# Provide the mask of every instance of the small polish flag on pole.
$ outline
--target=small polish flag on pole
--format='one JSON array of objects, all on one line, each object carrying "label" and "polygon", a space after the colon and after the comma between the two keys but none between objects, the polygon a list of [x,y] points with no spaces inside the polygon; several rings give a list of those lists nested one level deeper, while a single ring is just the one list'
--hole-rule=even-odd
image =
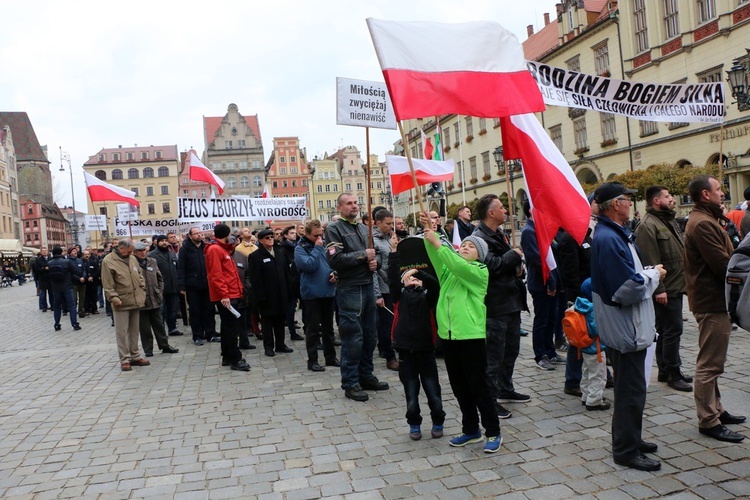
[{"label": "small polish flag on pole", "polygon": [[84,171],[84,176],[89,196],[92,202],[115,201],[124,202],[134,206],[139,207],[140,203],[136,200],[133,192],[127,189],[123,188],[107,183]]},{"label": "small polish flag on pole", "polygon": [[193,151],[191,151],[189,161],[189,176],[190,180],[201,181],[216,186],[220,196],[223,193],[225,184],[223,180],[203,164]]},{"label": "small polish flag on pole", "polygon": [[[414,173],[416,177],[418,186],[436,182],[451,181],[454,175],[455,165],[453,160],[442,161],[418,159],[413,159]],[[415,187],[407,158],[400,156],[386,155],[386,161],[389,171],[393,194],[398,194]]]}]

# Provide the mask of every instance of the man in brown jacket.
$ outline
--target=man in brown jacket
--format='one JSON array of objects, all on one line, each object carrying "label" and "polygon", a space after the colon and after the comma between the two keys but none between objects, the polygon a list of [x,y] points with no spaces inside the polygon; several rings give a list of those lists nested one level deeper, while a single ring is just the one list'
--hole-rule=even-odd
[{"label": "man in brown jacket", "polygon": [[695,206],[689,217],[685,234],[686,260],[686,282],[689,305],[698,323],[699,333],[699,351],[697,356],[694,393],[700,432],[721,441],[741,442],[745,437],[728,429],[725,425],[743,423],[747,417],[732,415],[722,407],[717,380],[724,370],[732,324],[725,305],[724,283],[728,262],[733,249],[731,241],[720,223],[722,219],[722,202],[723,194],[720,183],[714,176],[698,175],[690,183],[688,189]]},{"label": "man in brown jacket", "polygon": [[130,371],[132,365],[139,366],[146,366],[151,363],[141,357],[138,347],[139,329],[139,309],[145,305],[146,298],[145,283],[137,259],[132,255],[134,248],[133,242],[127,238],[118,242],[116,248],[103,259],[101,274],[103,291],[107,300],[111,303],[112,307],[118,349],[122,371]]}]

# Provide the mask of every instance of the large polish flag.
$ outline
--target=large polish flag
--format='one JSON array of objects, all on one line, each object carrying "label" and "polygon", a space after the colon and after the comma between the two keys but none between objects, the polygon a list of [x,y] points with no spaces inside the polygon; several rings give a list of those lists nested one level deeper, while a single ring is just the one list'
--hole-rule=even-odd
[{"label": "large polish flag", "polygon": [[[418,185],[424,185],[434,182],[451,181],[453,177],[455,165],[453,160],[441,161],[418,159],[412,158],[415,173]],[[415,187],[412,177],[407,158],[402,156],[386,155],[386,161],[389,171],[393,194],[397,194],[406,191]]]},{"label": "large polish flag", "polygon": [[225,184],[223,180],[203,164],[193,151],[191,151],[189,161],[189,176],[190,180],[201,181],[216,186],[220,196],[223,193]]},{"label": "large polish flag", "polygon": [[[492,118],[541,111],[545,108],[539,88],[526,67],[522,47],[516,36],[497,23],[485,21],[457,24],[387,21],[368,18],[367,23],[391,98],[396,118],[401,120],[453,113],[479,117]],[[441,47],[440,57],[434,57],[435,47]]]},{"label": "large polish flag", "polygon": [[572,169],[533,113],[501,118],[503,150],[505,159],[521,159],[526,187],[532,211],[542,263],[543,277],[546,283],[550,271],[556,268],[554,257],[550,249],[557,232],[561,227],[570,233],[580,245],[585,237],[590,219],[590,206],[583,190]]},{"label": "large polish flag", "polygon": [[136,200],[133,192],[127,189],[123,188],[107,183],[84,171],[84,176],[90,200],[93,202],[114,201],[124,202],[134,206],[139,207],[140,203]]}]

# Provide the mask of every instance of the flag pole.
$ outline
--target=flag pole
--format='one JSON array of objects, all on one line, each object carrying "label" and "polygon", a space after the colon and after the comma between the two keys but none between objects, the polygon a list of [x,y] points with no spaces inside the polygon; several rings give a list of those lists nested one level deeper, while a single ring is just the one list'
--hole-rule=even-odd
[{"label": "flag pole", "polygon": [[455,141],[460,145],[458,146],[459,152],[459,159],[461,167],[461,179],[462,199],[463,205],[466,205],[466,194],[465,190],[466,188],[465,171],[465,167],[463,159],[463,151],[461,145],[461,130],[460,115],[456,115],[457,119],[458,129],[458,136]]},{"label": "flag pole", "polygon": [[718,180],[723,190],[723,169],[724,167],[723,158],[724,126],[724,121],[723,118],[720,127],[720,142],[719,161],[719,165]]},{"label": "flag pole", "polygon": [[[506,163],[505,168],[505,175],[506,189],[508,193],[508,203],[511,215],[511,241],[514,248],[516,247],[515,226],[514,228],[515,220],[515,209],[514,205],[512,189],[510,183],[509,171],[510,169],[506,159],[504,157],[502,162]],[[502,124],[500,128],[501,134],[500,138],[502,143]]]},{"label": "flag pole", "polygon": [[[427,212],[422,201],[421,191],[418,186],[415,171],[413,165],[412,158],[409,150],[409,146],[404,131],[402,122],[398,120],[398,125],[402,140],[402,144],[404,145],[404,149],[414,185],[420,207],[420,211],[425,214],[427,214]],[[417,222],[415,219],[415,226]]]},{"label": "flag pole", "polygon": [[366,190],[367,202],[368,226],[369,248],[374,248],[373,231],[373,218],[371,202],[371,176],[370,153],[370,140],[369,127],[365,127],[366,137],[366,153],[367,157],[366,162]]}]

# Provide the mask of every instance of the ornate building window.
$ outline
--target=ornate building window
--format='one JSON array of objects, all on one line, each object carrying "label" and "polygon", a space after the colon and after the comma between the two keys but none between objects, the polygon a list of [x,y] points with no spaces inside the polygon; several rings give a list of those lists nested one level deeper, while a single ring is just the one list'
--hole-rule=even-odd
[{"label": "ornate building window", "polygon": [[107,177],[106,176],[106,172],[102,170],[99,170],[95,172],[95,177],[101,180],[102,180],[106,181]]},{"label": "ornate building window", "polygon": [[137,168],[131,168],[129,169],[128,170],[128,179],[138,179],[139,177],[139,172]]},{"label": "ornate building window", "polygon": [[158,168],[158,177],[168,177],[169,175],[169,171],[168,167],[164,166],[162,166]]},{"label": "ornate building window", "polygon": [[119,180],[123,179],[123,174],[122,170],[118,169],[114,169],[112,172],[112,179],[115,180]]},{"label": "ornate building window", "polygon": [[649,49],[646,12],[645,0],[634,0],[633,3],[634,29],[635,33],[636,47],[638,53],[643,52]]},{"label": "ornate building window", "polygon": [[666,39],[670,39],[679,35],[680,33],[679,27],[678,6],[678,0],[664,0],[664,18]]},{"label": "ornate building window", "polygon": [[154,176],[154,172],[153,168],[149,167],[145,167],[143,171],[143,178],[153,178]]}]

